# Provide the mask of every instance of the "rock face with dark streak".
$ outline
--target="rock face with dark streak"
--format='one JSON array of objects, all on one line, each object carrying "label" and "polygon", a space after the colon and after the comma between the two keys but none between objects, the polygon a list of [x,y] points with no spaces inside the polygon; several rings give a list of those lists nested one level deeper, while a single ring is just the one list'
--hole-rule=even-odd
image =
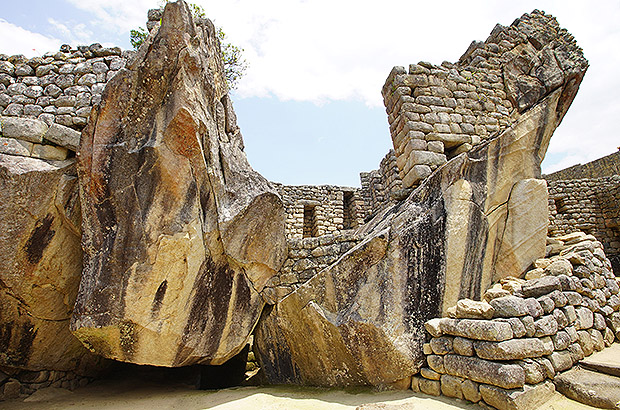
[{"label": "rock face with dark streak", "polygon": [[[533,93],[522,74],[516,73],[505,81],[513,81],[521,94],[514,95],[519,107],[513,113],[514,123],[499,135],[455,157],[431,175],[404,201],[380,213],[358,231],[365,239],[335,262],[264,313],[256,332],[255,347],[260,363],[269,382],[335,386],[358,385],[389,385],[415,374],[424,363],[422,348],[425,338],[423,323],[430,318],[441,316],[460,299],[468,298],[478,300],[491,284],[506,276],[518,276],[536,259],[544,256],[548,218],[546,183],[540,179],[540,166],[552,135],[569,106],[587,66],[580,49],[564,50],[576,59],[577,64],[567,64],[567,71],[581,66],[581,71],[555,74],[560,67],[552,61],[548,71],[540,69],[544,84],[557,87],[530,100]],[[536,43],[536,48],[545,49],[545,44]]]},{"label": "rock face with dark streak", "polygon": [[180,2],[166,4],[161,26],[140,49],[133,61],[107,84],[100,107],[93,110],[78,153],[78,168],[83,219],[84,270],[71,326],[73,333],[89,348],[102,356],[128,362],[161,366],[181,366],[197,363],[219,365],[240,352],[255,326],[265,303],[262,293],[268,280],[278,272],[286,254],[283,205],[269,183],[249,166],[224,79],[219,47],[213,24],[206,19],[194,24],[187,4]]},{"label": "rock face with dark streak", "polygon": [[60,161],[51,161],[0,154],[0,258],[0,366],[36,371],[43,369],[65,371],[74,371],[84,374],[95,368],[100,359],[92,354],[69,332],[69,323],[78,289],[82,264],[82,252],[80,248],[80,208],[74,160]]}]

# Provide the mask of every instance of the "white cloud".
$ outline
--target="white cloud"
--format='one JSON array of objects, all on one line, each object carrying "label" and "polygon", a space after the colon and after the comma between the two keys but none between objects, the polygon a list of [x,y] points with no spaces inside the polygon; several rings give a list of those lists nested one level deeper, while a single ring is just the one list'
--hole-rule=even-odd
[{"label": "white cloud", "polygon": [[[423,60],[438,64],[444,60],[456,61],[472,40],[485,40],[496,23],[508,25],[523,13],[539,8],[557,17],[561,25],[574,35],[591,64],[576,100],[553,139],[549,150],[550,154],[590,160],[615,150],[620,140],[613,124],[619,114],[620,76],[616,75],[620,62],[620,31],[617,23],[620,19],[620,3],[616,0],[599,0],[595,6],[584,1],[548,0],[524,0],[517,2],[471,0],[467,2],[442,0],[423,2],[407,0],[388,0],[362,3],[351,0],[262,0],[194,0],[204,7],[208,16],[227,33],[231,42],[244,48],[250,66],[236,93],[238,98],[271,95],[283,100],[310,101],[317,103],[332,100],[359,100],[372,107],[382,107],[380,89],[393,65],[406,65]],[[58,30],[66,29],[66,35],[77,42],[86,39],[104,43],[107,39],[89,37],[91,31],[118,35],[145,24],[147,9],[159,6],[160,0],[66,0],[71,4],[93,16],[89,23],[80,27],[61,21],[55,21]],[[0,36],[3,52],[10,52],[12,43],[36,44],[35,40],[11,32],[4,21],[5,35]],[[30,47],[48,51],[58,47],[60,41],[27,32],[51,43]]]},{"label": "white cloud", "polygon": [[10,55],[19,54],[23,54],[29,57],[39,56],[51,50],[58,50],[62,42],[58,39],[49,37],[38,33],[32,32],[21,27],[8,22],[0,18],[0,52]]},{"label": "white cloud", "polygon": [[[93,32],[89,30],[86,24],[82,23],[63,23],[52,18],[48,18],[47,21],[62,38],[68,43],[72,45],[83,44],[90,44],[96,41],[93,37]],[[69,28],[68,24],[72,25]]]},{"label": "white cloud", "polygon": [[96,18],[93,24],[101,25],[99,26],[113,32],[127,32],[140,26],[144,26],[147,18],[146,14],[148,9],[158,7],[159,3],[153,0],[108,0],[104,1],[98,0],[66,0],[77,8],[90,13]]}]

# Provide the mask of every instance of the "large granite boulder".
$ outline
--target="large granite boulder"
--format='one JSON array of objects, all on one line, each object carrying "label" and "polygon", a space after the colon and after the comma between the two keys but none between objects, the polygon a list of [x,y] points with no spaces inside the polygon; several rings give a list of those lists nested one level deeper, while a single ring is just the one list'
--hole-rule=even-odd
[{"label": "large granite boulder", "polygon": [[[357,232],[366,238],[336,262],[319,273],[264,314],[256,332],[255,347],[266,378],[273,383],[295,383],[328,386],[361,385],[390,385],[417,373],[424,362],[422,346],[426,339],[423,323],[430,318],[442,316],[460,299],[480,299],[487,288],[503,277],[521,275],[536,258],[544,257],[548,218],[546,185],[541,176],[540,166],[552,135],[568,108],[588,63],[574,43],[574,50],[562,50],[572,54],[563,76],[571,81],[553,82],[550,74],[543,83],[557,88],[543,91],[531,104],[532,92],[519,82],[525,78],[515,74],[517,87],[526,96],[514,96],[520,103],[512,114],[513,123],[498,135],[455,157],[439,168],[402,202],[378,214]],[[533,40],[539,49],[546,46]],[[540,38],[537,31],[532,38]]]},{"label": "large granite boulder", "polygon": [[48,370],[73,371],[84,374],[94,369],[99,361],[98,357],[90,353],[70,332],[69,323],[79,285],[82,266],[82,252],[80,246],[80,209],[75,160],[59,161],[44,161],[39,159],[0,154],[0,367],[6,367],[36,371],[44,369]]},{"label": "large granite boulder", "polygon": [[243,142],[227,92],[218,40],[212,23],[207,18],[194,22],[187,4],[181,1],[166,4],[161,26],[153,32],[132,61],[107,84],[100,106],[93,110],[78,153],[78,169],[83,219],[84,270],[71,325],[72,332],[91,350],[103,356],[128,362],[161,366],[181,366],[195,363],[219,365],[240,352],[246,344],[265,304],[263,292],[267,283],[279,270],[286,255],[283,206],[272,186],[249,166],[243,148]]}]

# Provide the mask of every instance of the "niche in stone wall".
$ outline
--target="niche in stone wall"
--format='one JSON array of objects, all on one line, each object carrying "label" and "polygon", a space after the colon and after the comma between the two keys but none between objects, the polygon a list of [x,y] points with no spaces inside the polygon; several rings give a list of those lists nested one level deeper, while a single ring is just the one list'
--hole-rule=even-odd
[{"label": "niche in stone wall", "polygon": [[303,228],[303,238],[315,237],[318,236],[318,230],[316,212],[316,205],[309,205],[304,205]]},{"label": "niche in stone wall", "polygon": [[567,211],[567,207],[563,197],[555,197],[554,200],[555,206],[558,213],[564,213]]},{"label": "niche in stone wall", "polygon": [[354,191],[343,191],[343,229],[352,229],[357,227],[357,211],[355,202],[354,197]]}]

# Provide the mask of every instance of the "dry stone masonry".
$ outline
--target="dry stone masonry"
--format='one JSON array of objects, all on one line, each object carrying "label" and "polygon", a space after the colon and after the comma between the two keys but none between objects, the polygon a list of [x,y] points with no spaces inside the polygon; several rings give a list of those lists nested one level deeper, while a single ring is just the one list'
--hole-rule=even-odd
[{"label": "dry stone masonry", "polygon": [[362,225],[364,221],[364,205],[357,188],[353,188],[332,186],[328,185],[318,186],[288,186],[280,184],[275,184],[285,206],[287,239],[296,239],[316,237],[335,234],[345,230],[350,230]]},{"label": "dry stone masonry", "polygon": [[562,170],[543,176],[548,181],[584,179],[594,179],[616,175],[620,175],[620,147],[619,151],[585,164],[578,164]]},{"label": "dry stone masonry", "polygon": [[132,51],[121,51],[119,47],[105,48],[98,43],[88,46],[79,46],[76,50],[64,44],[57,53],[47,53],[42,56],[28,59],[21,55],[10,56],[0,55],[0,107],[3,116],[20,117],[38,119],[50,126],[54,123],[80,130],[86,125],[92,106],[99,103],[105,85],[126,63],[133,53]]},{"label": "dry stone masonry", "polygon": [[497,25],[485,42],[474,42],[456,64],[444,62],[439,67],[425,62],[410,65],[408,71],[403,67],[394,67],[382,90],[399,170],[405,188],[415,187],[448,159],[470,150],[482,141],[495,137],[515,123],[518,117],[540,100],[562,85],[566,94],[575,94],[587,65],[572,35],[560,28],[555,18],[538,11],[520,17],[509,27]]},{"label": "dry stone masonry", "polygon": [[620,151],[583,165],[579,165],[545,176],[548,182],[549,192],[549,209],[550,219],[549,234],[558,235],[581,231],[594,235],[603,245],[605,251],[612,263],[613,268],[616,273],[620,272],[620,228],[618,215],[620,214]]},{"label": "dry stone masonry", "polygon": [[363,197],[365,214],[367,220],[380,211],[391,205],[393,205],[403,198],[402,182],[399,171],[394,150],[389,150],[385,157],[381,160],[379,169],[368,172],[364,172],[360,173],[361,186],[360,195]]},{"label": "dry stone masonry", "polygon": [[89,382],[113,360],[169,367],[197,364],[225,365],[237,374],[250,346],[265,382],[328,386],[374,385],[461,398],[500,409],[534,409],[554,391],[553,379],[584,357],[620,338],[620,303],[618,282],[611,271],[620,250],[617,225],[620,185],[616,155],[541,179],[540,165],[552,135],[571,104],[588,64],[571,35],[542,11],[524,15],[508,27],[496,26],[485,43],[475,41],[457,63],[419,63],[393,69],[382,90],[394,146],[374,171],[360,174],[362,189],[331,186],[287,186],[267,181],[249,166],[226,83],[215,26],[207,19],[194,19],[186,2],[178,1],[148,13],[149,38],[136,54],[94,44],[33,58],[0,56],[0,285],[0,400],[48,387],[74,388]]},{"label": "dry stone masonry", "polygon": [[430,342],[424,345],[427,366],[412,379],[412,390],[434,395],[444,395],[476,402],[483,402],[498,409],[535,408],[554,391],[553,379],[559,373],[569,369],[582,359],[620,339],[620,302],[618,281],[612,272],[610,262],[604,254],[602,244],[591,235],[576,232],[548,240],[549,256],[536,261],[533,269],[525,273],[525,278],[506,278],[486,291],[482,301],[463,299],[450,309],[448,317],[428,321],[425,326],[431,337]]}]

